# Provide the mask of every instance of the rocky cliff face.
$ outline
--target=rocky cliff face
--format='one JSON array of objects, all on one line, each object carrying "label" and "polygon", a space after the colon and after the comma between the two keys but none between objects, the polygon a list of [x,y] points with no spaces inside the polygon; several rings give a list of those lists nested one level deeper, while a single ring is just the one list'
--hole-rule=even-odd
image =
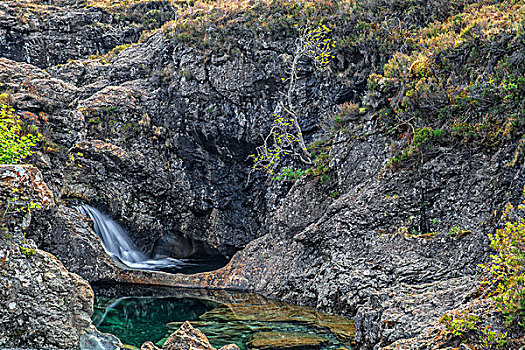
[{"label": "rocky cliff face", "polygon": [[61,262],[52,255],[37,248],[34,242],[25,238],[25,231],[31,222],[31,217],[35,215],[36,208],[49,209],[54,206],[54,199],[51,192],[43,181],[40,173],[36,168],[29,166],[0,166],[0,193],[3,214],[1,219],[0,252],[0,347],[20,347],[70,349],[79,349],[80,336],[92,327],[91,318],[93,303],[93,293],[88,283],[79,276],[67,271]]},{"label": "rocky cliff face", "polygon": [[[255,50],[255,57],[248,57],[239,52],[227,60],[227,54],[203,53],[169,41],[164,32],[158,32],[134,49],[126,51],[110,65],[70,63],[53,70],[52,76],[28,66],[3,61],[5,86],[11,91],[15,108],[35,114],[46,113],[49,138],[65,151],[49,155],[51,164],[44,174],[65,197],[81,198],[101,205],[130,228],[138,242],[148,251],[169,253],[174,241],[186,240],[208,253],[215,251],[230,256],[260,234],[267,210],[265,180],[255,173],[249,182],[250,165],[248,157],[254,150],[268,124],[268,112],[274,108],[278,94],[276,87],[280,75],[279,52],[267,49]],[[274,186],[269,202],[273,201],[288,186]],[[312,89],[304,86],[305,100]],[[133,79],[129,80],[129,72],[134,72]],[[59,85],[60,93],[53,92]]]},{"label": "rocky cliff face", "polygon": [[[180,281],[172,280],[175,285],[236,288],[255,291],[281,299],[304,303],[353,317],[357,327],[357,342],[364,348],[386,346],[402,339],[416,337],[426,325],[436,323],[445,312],[456,309],[474,297],[478,288],[477,266],[488,258],[489,250],[486,232],[492,230],[500,204],[506,200],[520,201],[521,189],[509,185],[525,181],[522,167],[510,168],[506,166],[513,153],[503,150],[489,157],[481,153],[476,160],[468,153],[451,153],[423,165],[418,173],[403,171],[385,175],[379,154],[387,155],[384,139],[352,140],[332,149],[339,177],[330,185],[312,181],[296,182],[272,218],[269,233],[253,241],[223,270]],[[435,225],[434,232],[421,235],[415,232],[424,220]],[[340,182],[348,191],[335,200],[329,194]],[[461,226],[460,232],[450,234],[448,227]],[[362,161],[362,166],[355,166],[356,157]],[[451,218],[461,218],[461,223],[454,223]],[[508,188],[511,192],[505,193],[500,188]],[[486,199],[490,192],[492,202]],[[439,218],[438,224],[431,218]]]},{"label": "rocky cliff face", "polygon": [[0,5],[0,56],[35,65],[42,68],[64,63],[68,60],[72,60],[98,54],[103,55],[119,45],[130,44],[138,41],[143,31],[159,27],[165,22],[175,18],[176,11],[170,1],[153,1],[128,7],[110,6],[104,1],[85,1],[69,0],[35,1],[15,0],[13,1],[3,1]]},{"label": "rocky cliff face", "polygon": [[[447,310],[454,309],[469,299],[477,288],[475,267],[487,258],[489,251],[486,233],[497,219],[498,207],[506,200],[520,200],[521,186],[513,188],[512,184],[524,184],[522,167],[512,168],[505,166],[514,153],[503,150],[490,156],[481,154],[473,157],[470,153],[444,153],[419,168],[417,172],[402,171],[379,177],[387,153],[384,140],[376,138],[363,141],[349,141],[346,145],[333,148],[335,162],[339,162],[333,187],[340,183],[347,192],[335,200],[330,198],[327,187],[314,182],[296,183],[273,218],[269,234],[249,244],[245,250],[233,260],[233,283],[287,300],[297,300],[355,317],[357,325],[357,339],[363,346],[372,348],[376,344],[387,345],[398,339],[417,335],[422,325],[437,321]],[[422,223],[436,223],[432,234],[422,236],[415,234]],[[461,227],[461,232],[453,234],[446,231],[453,226]]]},{"label": "rocky cliff face", "polygon": [[[406,91],[409,79],[422,78],[430,86],[445,63],[431,72],[422,59],[395,71],[414,49],[405,33],[461,12],[463,3],[401,2],[363,2],[365,10],[338,4],[318,11],[336,24],[335,33],[343,42],[328,75],[317,72],[305,61],[295,98],[302,114],[301,125],[307,141],[320,140],[327,154],[330,171],[325,177],[308,176],[293,183],[270,181],[262,174],[252,173],[249,158],[271,126],[271,115],[285,87],[283,80],[296,36],[292,25],[305,20],[309,9],[259,4],[238,11],[210,10],[217,18],[201,17],[198,6],[180,12],[180,22],[169,23],[113,57],[69,62],[43,70],[22,62],[33,56],[45,57],[40,66],[48,66],[63,59],[39,54],[38,46],[24,45],[32,54],[24,56],[16,46],[5,46],[6,58],[0,59],[0,86],[18,112],[38,125],[46,140],[32,161],[42,169],[45,180],[66,204],[48,216],[51,224],[38,220],[31,233],[41,246],[70,262],[73,272],[78,263],[74,257],[87,246],[98,269],[86,279],[125,278],[106,260],[96,258],[100,251],[90,227],[70,208],[77,201],[85,201],[102,208],[126,226],[146,253],[183,257],[217,253],[230,257],[240,249],[226,269],[193,277],[145,276],[151,283],[250,290],[354,317],[357,324],[357,343],[363,349],[382,348],[417,336],[444,313],[472,299],[476,288],[476,265],[489,257],[487,234],[498,224],[500,210],[506,202],[519,202],[525,178],[520,129],[501,134],[502,143],[463,143],[456,134],[419,150],[404,163],[392,162],[397,150],[413,147],[418,117],[409,101],[417,93],[431,100],[432,92]],[[389,60],[393,50],[400,50],[377,88],[365,82]],[[433,128],[444,128],[448,110],[434,110],[426,105],[420,108],[437,120]],[[111,26],[118,22],[105,9],[77,9],[83,15],[103,16]],[[88,30],[80,29],[66,34],[98,46]],[[465,139],[480,125],[455,124]],[[395,106],[403,128],[385,123]],[[457,70],[445,81],[459,81],[470,74]],[[74,239],[69,249],[60,244],[63,232]],[[37,28],[35,35],[52,35],[53,41],[61,35]],[[9,29],[23,25],[12,13],[10,19]],[[71,55],[78,57],[88,54],[73,46]],[[467,122],[477,105],[464,108]],[[347,108],[353,112],[334,117],[336,111]],[[446,101],[464,101],[466,92]],[[354,108],[345,102],[360,102],[363,108]],[[458,60],[455,51],[441,56]],[[64,8],[49,9],[51,18]],[[499,55],[514,57],[511,51]]]}]

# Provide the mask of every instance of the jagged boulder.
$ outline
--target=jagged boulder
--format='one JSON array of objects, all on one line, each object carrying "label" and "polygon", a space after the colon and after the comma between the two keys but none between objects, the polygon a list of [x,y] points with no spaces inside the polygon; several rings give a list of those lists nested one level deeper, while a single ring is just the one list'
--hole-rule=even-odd
[{"label": "jagged boulder", "polygon": [[[177,331],[170,335],[162,347],[162,350],[217,350],[209,342],[206,336],[199,330],[193,327],[190,323],[191,322],[185,321]],[[151,342],[146,342],[141,346],[141,350],[161,350]],[[220,348],[219,350],[239,350],[238,346],[234,344],[229,344]]]},{"label": "jagged boulder", "polygon": [[118,281],[118,276],[121,266],[107,254],[98,236],[94,231],[92,222],[75,209],[63,206],[59,207],[35,217],[28,231],[39,248],[51,253],[61,260],[69,271],[78,274],[88,281]]},{"label": "jagged boulder", "polygon": [[49,210],[55,205],[54,198],[47,185],[43,182],[41,173],[34,167],[25,165],[0,165],[0,199],[1,206],[0,231],[0,347],[22,347],[68,349],[78,349],[81,335],[92,326],[91,319],[93,300],[93,293],[88,283],[79,276],[66,270],[62,263],[52,255],[37,248],[33,241],[24,237],[24,233],[38,209]]},{"label": "jagged boulder", "polygon": [[185,321],[180,328],[171,335],[167,339],[162,348],[164,350],[188,350],[192,349],[207,350],[214,350],[215,348],[211,346],[206,336],[200,330],[193,328],[189,321]]}]

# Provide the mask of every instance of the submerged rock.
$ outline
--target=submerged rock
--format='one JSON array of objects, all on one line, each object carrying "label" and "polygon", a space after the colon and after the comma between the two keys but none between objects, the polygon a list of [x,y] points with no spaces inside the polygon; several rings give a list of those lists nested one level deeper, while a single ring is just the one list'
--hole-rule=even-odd
[{"label": "submerged rock", "polygon": [[295,332],[260,332],[253,335],[248,344],[248,348],[255,350],[268,350],[272,349],[276,350],[309,349],[318,349],[328,341],[324,338],[308,334]]},{"label": "submerged rock", "polygon": [[242,329],[243,323],[259,323],[270,322],[304,324],[311,325],[317,328],[326,328],[336,337],[342,342],[349,343],[353,341],[355,336],[356,330],[355,324],[352,320],[336,315],[332,315],[317,311],[311,308],[282,303],[274,301],[248,299],[248,300],[230,303],[226,303],[215,308],[199,317],[201,323],[212,322],[222,323],[227,322],[243,322],[237,326]]}]

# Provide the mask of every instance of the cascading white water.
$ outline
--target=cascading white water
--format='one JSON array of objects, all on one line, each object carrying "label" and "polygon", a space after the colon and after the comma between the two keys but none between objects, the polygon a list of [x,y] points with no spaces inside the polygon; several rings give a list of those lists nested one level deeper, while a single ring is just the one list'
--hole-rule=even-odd
[{"label": "cascading white water", "polygon": [[137,248],[123,228],[110,218],[91,206],[85,205],[77,206],[78,211],[87,216],[93,221],[95,231],[99,237],[107,253],[114,258],[120,261],[128,267],[139,269],[156,270],[164,268],[176,268],[185,264],[182,260],[170,258],[156,259],[150,259]]}]

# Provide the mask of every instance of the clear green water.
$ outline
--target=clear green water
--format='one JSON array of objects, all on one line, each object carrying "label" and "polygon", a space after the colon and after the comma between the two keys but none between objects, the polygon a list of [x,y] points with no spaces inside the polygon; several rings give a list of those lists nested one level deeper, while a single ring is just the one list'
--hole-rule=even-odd
[{"label": "clear green water", "polygon": [[193,326],[203,331],[213,346],[217,348],[230,343],[235,343],[243,350],[294,349],[314,349],[329,350],[344,347],[350,349],[354,324],[349,320],[336,316],[324,314],[312,309],[267,300],[257,295],[241,293],[229,293],[221,291],[199,291],[123,286],[95,287],[95,311],[92,320],[100,331],[113,334],[120,338],[122,342],[139,348],[145,341],[152,341],[161,347],[165,339],[185,321],[189,320]]},{"label": "clear green water", "polygon": [[143,343],[147,341],[156,341],[161,339],[169,332],[166,323],[196,319],[202,314],[209,310],[205,303],[196,299],[186,298],[182,299],[166,297],[161,298],[149,297],[130,297],[114,299],[107,299],[102,297],[97,299],[93,319],[94,323],[100,331],[113,334],[118,337],[125,343],[139,347]]}]

